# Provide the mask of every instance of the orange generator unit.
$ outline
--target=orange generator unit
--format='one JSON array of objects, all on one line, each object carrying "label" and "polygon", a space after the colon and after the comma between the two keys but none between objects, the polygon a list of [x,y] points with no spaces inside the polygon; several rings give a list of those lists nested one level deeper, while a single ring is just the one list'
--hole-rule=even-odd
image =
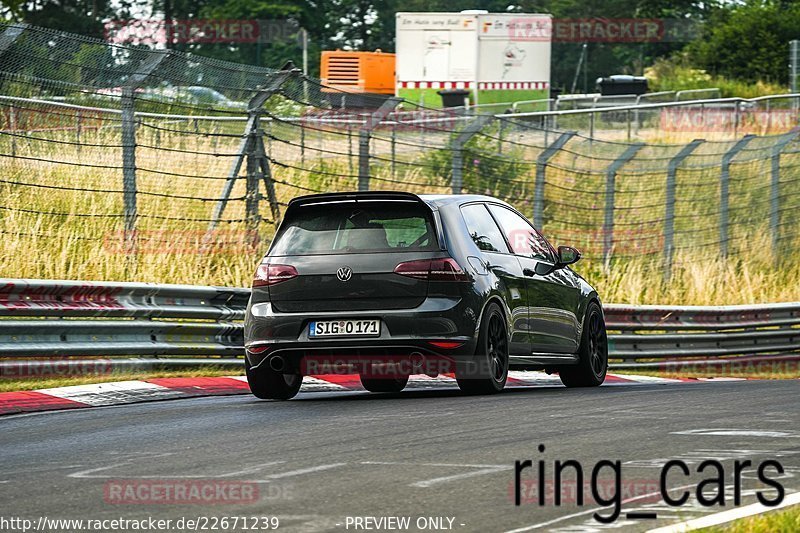
[{"label": "orange generator unit", "polygon": [[[379,95],[385,98],[395,95],[395,54],[382,52],[378,50],[373,52],[345,51],[323,51],[321,58],[321,81],[324,86],[322,90],[327,93],[330,101],[336,107],[374,107],[374,102],[371,106],[363,105],[368,101],[379,101],[379,99],[365,98],[366,96]],[[349,96],[352,94],[365,96],[360,98]],[[344,96],[344,104],[341,97]]]}]

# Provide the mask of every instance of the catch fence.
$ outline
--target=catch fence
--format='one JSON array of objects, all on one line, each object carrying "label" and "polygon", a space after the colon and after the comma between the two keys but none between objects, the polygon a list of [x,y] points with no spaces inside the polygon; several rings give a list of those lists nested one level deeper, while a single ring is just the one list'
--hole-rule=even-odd
[{"label": "catch fence", "polygon": [[[224,266],[226,257],[263,250],[291,197],[318,192],[377,189],[430,193],[480,193],[507,200],[530,218],[554,243],[576,245],[590,262],[607,264],[636,258],[661,270],[668,280],[673,266],[683,261],[790,254],[798,251],[798,225],[794,214],[800,205],[800,141],[797,126],[797,94],[770,100],[765,123],[738,101],[734,107],[686,102],[593,110],[488,114],[472,109],[428,109],[400,99],[338,92],[294,69],[278,70],[241,65],[165,50],[128,47],[26,25],[0,25],[0,232],[15,248],[5,253],[24,254],[26,249],[45,249],[79,262],[102,255],[135,263],[152,252],[207,253]],[[703,132],[680,130],[687,114],[723,113]],[[713,129],[725,124],[729,107],[734,111],[736,137],[720,140]],[[42,271],[41,277],[64,277],[57,271]],[[689,142],[671,142],[678,132]]]}]

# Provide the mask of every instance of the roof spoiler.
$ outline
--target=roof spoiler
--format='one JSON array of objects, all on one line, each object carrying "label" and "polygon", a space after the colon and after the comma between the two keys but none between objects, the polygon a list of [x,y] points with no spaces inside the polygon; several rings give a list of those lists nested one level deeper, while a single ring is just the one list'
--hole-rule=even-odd
[{"label": "roof spoiler", "polygon": [[358,192],[323,193],[319,194],[300,196],[293,199],[289,202],[288,207],[298,207],[304,205],[332,202],[355,201],[356,203],[361,200],[396,200],[413,201],[425,203],[418,195],[412,193],[400,191],[361,191]]}]

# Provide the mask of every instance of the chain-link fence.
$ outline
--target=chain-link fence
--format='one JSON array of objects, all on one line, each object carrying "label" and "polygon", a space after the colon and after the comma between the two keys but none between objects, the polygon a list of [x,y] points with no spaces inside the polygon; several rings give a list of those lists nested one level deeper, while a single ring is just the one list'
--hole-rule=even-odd
[{"label": "chain-link fence", "polygon": [[[27,249],[47,250],[57,266],[24,272],[27,276],[63,277],[66,264],[96,261],[99,253],[134,265],[152,249],[208,254],[218,266],[230,266],[225,257],[264,249],[287,202],[296,195],[330,191],[388,189],[425,193],[481,193],[507,200],[530,218],[554,243],[576,245],[590,260],[607,265],[620,259],[645,258],[667,278],[677,261],[797,252],[800,148],[795,108],[785,133],[717,141],[699,139],[682,144],[599,139],[567,130],[570,122],[532,114],[516,116],[429,109],[393,98],[336,92],[292,69],[278,70],[245,66],[169,51],[117,46],[96,40],[23,25],[0,25],[0,231],[5,238],[5,253],[25,255]],[[159,257],[159,268],[178,269]]]}]

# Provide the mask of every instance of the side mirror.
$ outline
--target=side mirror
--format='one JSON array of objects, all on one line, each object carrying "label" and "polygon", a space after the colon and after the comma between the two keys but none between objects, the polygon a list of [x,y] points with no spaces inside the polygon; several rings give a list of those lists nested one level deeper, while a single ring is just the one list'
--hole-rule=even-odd
[{"label": "side mirror", "polygon": [[572,247],[568,246],[558,246],[558,267],[560,268],[568,265],[573,264],[578,261],[581,257],[581,253],[576,249]]}]

